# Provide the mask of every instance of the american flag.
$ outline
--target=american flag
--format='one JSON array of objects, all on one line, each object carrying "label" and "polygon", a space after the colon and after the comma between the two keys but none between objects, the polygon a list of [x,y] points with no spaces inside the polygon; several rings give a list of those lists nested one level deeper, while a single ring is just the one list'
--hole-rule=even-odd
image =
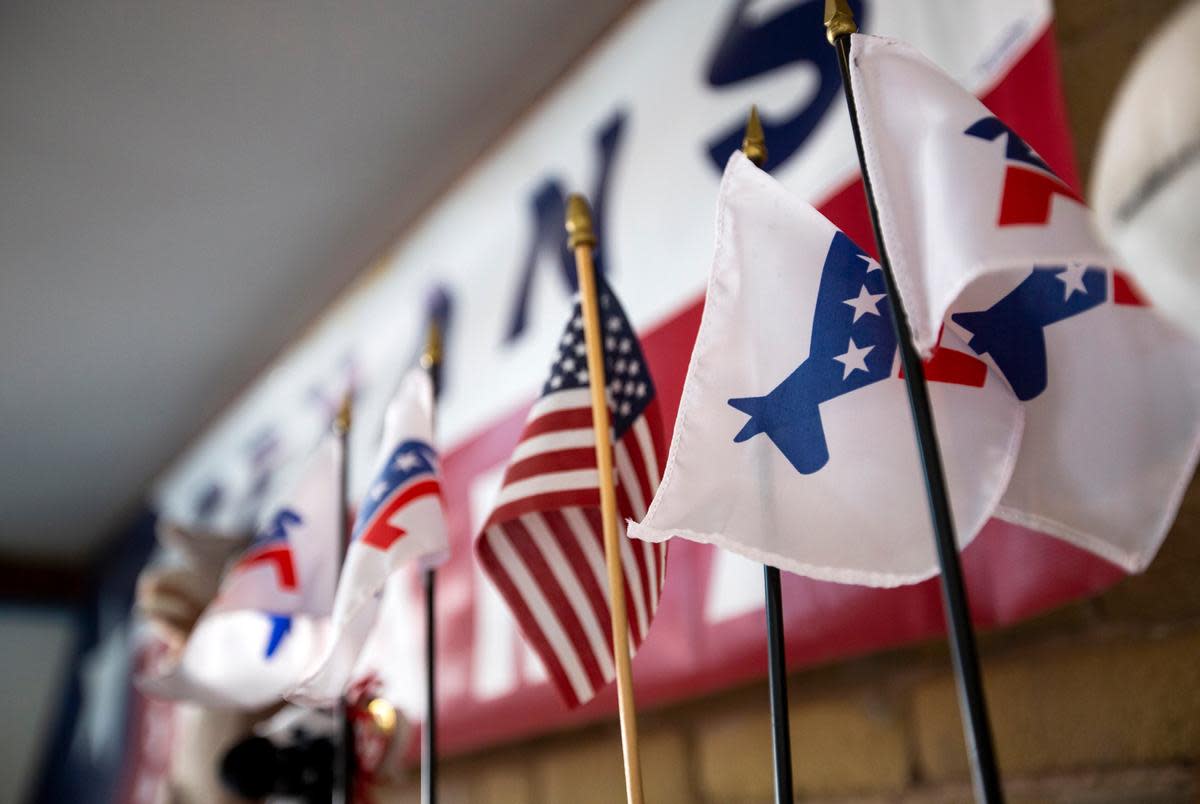
[{"label": "american flag", "polygon": [[[493,509],[475,544],[479,560],[514,614],[525,637],[541,659],[548,674],[570,706],[582,705],[615,678],[598,480],[582,313],[578,299],[558,346],[558,353],[508,466]],[[624,534],[624,518],[642,519],[658,485],[663,462],[661,421],[653,384],[638,339],[612,291],[598,278],[607,395],[613,434],[615,480],[621,527],[620,543],[631,646],[635,650],[644,639],[659,603],[665,571],[666,544],[630,541]]]}]

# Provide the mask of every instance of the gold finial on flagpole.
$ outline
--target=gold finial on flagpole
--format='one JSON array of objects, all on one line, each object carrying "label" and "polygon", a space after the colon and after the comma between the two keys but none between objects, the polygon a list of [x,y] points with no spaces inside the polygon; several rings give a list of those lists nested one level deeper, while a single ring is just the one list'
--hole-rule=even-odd
[{"label": "gold finial on flagpole", "polygon": [[366,708],[374,724],[383,735],[390,738],[396,728],[398,719],[395,707],[387,700],[383,698],[374,698],[368,703]]},{"label": "gold finial on flagpole", "polygon": [[836,43],[837,39],[844,35],[856,33],[858,29],[853,13],[846,0],[826,0],[825,9],[825,26],[827,30],[827,39],[831,45]]},{"label": "gold finial on flagpole", "polygon": [[334,420],[334,431],[340,435],[348,433],[351,425],[352,417],[351,413],[352,401],[352,392],[348,390],[344,395]]},{"label": "gold finial on flagpole", "polygon": [[430,321],[425,348],[420,359],[421,366],[428,370],[440,365],[442,361],[442,337],[441,328],[435,318]]},{"label": "gold finial on flagpole", "polygon": [[573,252],[581,246],[594,247],[597,241],[594,233],[590,208],[584,197],[579,194],[572,194],[567,198],[566,217],[565,225],[568,235],[568,246]]},{"label": "gold finial on flagpole", "polygon": [[741,149],[748,159],[757,166],[761,168],[766,161],[768,156],[763,130],[756,106],[752,105],[749,114]]},{"label": "gold finial on flagpole", "polygon": [[624,578],[620,546],[621,535],[616,498],[609,412],[607,404],[604,354],[593,252],[596,241],[589,207],[582,195],[572,194],[567,201],[565,221],[569,245],[575,257],[585,342],[599,485],[602,526],[609,591],[609,604],[627,797],[628,804],[642,804],[643,798],[635,708],[633,693],[627,611],[625,603]]}]

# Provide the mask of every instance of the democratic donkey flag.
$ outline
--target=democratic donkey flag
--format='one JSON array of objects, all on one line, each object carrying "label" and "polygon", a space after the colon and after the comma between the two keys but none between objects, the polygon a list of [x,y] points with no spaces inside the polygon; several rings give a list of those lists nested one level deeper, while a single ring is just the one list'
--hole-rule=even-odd
[{"label": "democratic donkey flag", "polygon": [[[715,255],[701,323],[688,372],[663,481],[643,523],[630,527],[631,536],[656,542],[676,536],[719,545],[757,561],[819,579],[878,586],[911,583],[937,574],[937,564],[904,382],[900,376],[891,312],[879,264],[810,206],[791,194],[739,152],[731,157],[721,184]],[[1003,493],[1016,459],[1022,424],[1020,403],[955,334],[947,332],[927,368],[958,534],[964,545],[978,533]]]},{"label": "democratic donkey flag", "polygon": [[384,586],[393,574],[417,558],[432,561],[444,555],[448,546],[440,483],[438,457],[433,445],[434,406],[432,382],[426,370],[415,368],[406,375],[385,413],[382,443],[374,478],[358,511],[336,593],[331,621],[314,672],[287,697],[310,704],[328,704],[340,698],[358,678],[356,668],[373,627],[389,627],[379,613]]},{"label": "democratic donkey flag", "polygon": [[[557,356],[508,466],[495,504],[476,541],[476,552],[485,572],[497,587],[563,698],[573,707],[586,702],[615,677],[597,469],[582,314],[578,299],[558,346]],[[614,293],[598,278],[608,404],[610,409],[619,516],[640,520],[660,480],[662,430],[655,390],[638,339]],[[659,603],[665,570],[666,546],[631,541],[621,532],[620,544],[632,649],[644,640]]]},{"label": "democratic donkey flag", "polygon": [[318,634],[328,619],[333,604],[338,568],[342,445],[332,433],[324,438],[294,488],[272,514],[241,558],[228,570],[217,596],[202,615],[181,650],[166,655],[139,680],[140,687],[149,694],[213,705],[256,709],[276,703],[310,672],[316,653]]},{"label": "democratic donkey flag", "polygon": [[1019,460],[996,517],[1057,536],[1110,560],[1129,572],[1148,566],[1170,525],[1195,466],[1200,435],[1200,349],[1150,309],[1093,234],[1089,211],[1079,198],[1021,138],[953,80],[903,42],[855,34],[851,48],[851,79],[882,232],[919,350],[928,353],[941,326],[963,339],[1024,404],[1026,422]]}]

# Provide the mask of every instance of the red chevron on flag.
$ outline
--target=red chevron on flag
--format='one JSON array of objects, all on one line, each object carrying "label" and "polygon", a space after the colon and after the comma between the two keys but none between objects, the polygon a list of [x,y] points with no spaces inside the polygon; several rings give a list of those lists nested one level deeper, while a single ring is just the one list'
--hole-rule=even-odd
[{"label": "red chevron on flag", "polygon": [[243,572],[259,565],[265,564],[275,568],[279,587],[286,591],[296,591],[297,587],[296,571],[291,550],[287,542],[266,545],[258,550],[250,552],[238,562],[236,569]]},{"label": "red chevron on flag", "polygon": [[1006,170],[998,222],[999,226],[1022,225],[1044,225],[1049,222],[1053,198],[1060,195],[1082,204],[1082,200],[1077,193],[1053,174],[1010,164]]},{"label": "red chevron on flag", "polygon": [[390,499],[388,503],[378,509],[370,522],[366,523],[361,538],[362,543],[386,552],[395,542],[407,535],[408,531],[399,525],[392,523],[394,516],[416,500],[431,496],[441,498],[440,481],[435,477],[427,477],[403,488]]}]

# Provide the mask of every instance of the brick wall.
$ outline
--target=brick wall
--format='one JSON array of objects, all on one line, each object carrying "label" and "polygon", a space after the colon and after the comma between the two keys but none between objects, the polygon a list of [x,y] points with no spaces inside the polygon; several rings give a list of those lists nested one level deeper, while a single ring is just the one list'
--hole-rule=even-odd
[{"label": "brick wall", "polygon": [[[980,637],[985,680],[1004,782],[1011,802],[1163,803],[1200,800],[1200,484],[1194,482],[1178,520],[1151,569],[1103,595]],[[928,644],[799,672],[789,679],[796,792],[806,802],[955,802],[971,800],[962,734],[946,645]],[[764,804],[773,800],[766,682],[673,707],[640,712],[646,800],[654,804]],[[440,800],[445,804],[597,804],[624,801],[619,739],[615,721],[443,762]],[[1063,0],[1058,3],[1058,34],[1067,101],[1082,174],[1087,179],[1100,125],[1117,84],[1138,46],[1176,3],[1170,0]],[[416,802],[415,785],[380,792],[380,802]]]}]

